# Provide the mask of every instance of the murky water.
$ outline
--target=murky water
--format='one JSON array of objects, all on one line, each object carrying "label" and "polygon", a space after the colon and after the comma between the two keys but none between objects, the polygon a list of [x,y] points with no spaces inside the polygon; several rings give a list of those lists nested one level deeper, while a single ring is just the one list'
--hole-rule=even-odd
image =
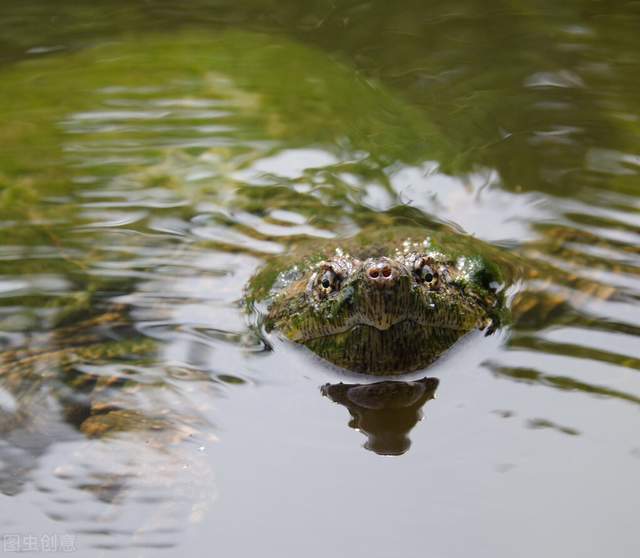
[{"label": "murky water", "polygon": [[[0,528],[4,551],[77,553],[82,556],[436,556],[638,556],[640,549],[635,524],[640,494],[640,313],[640,41],[638,4],[594,2],[211,2],[57,2],[4,0],[0,21]],[[242,303],[245,283],[268,258],[293,250],[302,240],[347,238],[367,226],[389,227],[408,223],[428,230],[442,222],[500,248],[513,266],[513,323],[491,337],[471,336],[429,369],[405,379],[423,381],[424,395],[400,410],[368,409],[347,398],[338,383],[365,383],[368,379],[336,370],[274,335],[263,336]]]}]

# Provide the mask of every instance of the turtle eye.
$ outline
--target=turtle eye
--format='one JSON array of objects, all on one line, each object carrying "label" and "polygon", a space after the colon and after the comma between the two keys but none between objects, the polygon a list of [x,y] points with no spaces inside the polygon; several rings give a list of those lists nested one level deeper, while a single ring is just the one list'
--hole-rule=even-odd
[{"label": "turtle eye", "polygon": [[322,291],[326,294],[328,294],[338,289],[339,284],[339,280],[337,274],[331,269],[327,269],[320,277],[319,285],[320,285]]},{"label": "turtle eye", "polygon": [[430,261],[426,258],[419,258],[414,265],[414,271],[419,281],[427,285],[432,288],[436,287],[438,283],[438,275],[434,268],[430,265]]},{"label": "turtle eye", "polygon": [[435,274],[431,267],[427,265],[423,266],[420,272],[421,277],[425,283],[432,283],[435,279]]},{"label": "turtle eye", "polygon": [[344,270],[337,263],[338,269],[330,262],[321,262],[311,276],[307,284],[306,291],[306,295],[316,300],[323,300],[330,295],[340,289],[342,281],[346,274]]}]

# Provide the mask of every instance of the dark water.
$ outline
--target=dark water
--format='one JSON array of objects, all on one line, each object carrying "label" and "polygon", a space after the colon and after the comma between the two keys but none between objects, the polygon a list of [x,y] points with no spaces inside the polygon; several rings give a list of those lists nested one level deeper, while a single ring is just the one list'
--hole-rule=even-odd
[{"label": "dark water", "polygon": [[[75,551],[82,556],[482,556],[638,556],[637,520],[640,491],[640,314],[640,5],[636,2],[375,2],[165,1],[57,2],[4,0],[0,13],[0,522],[3,551]],[[340,240],[366,227],[409,223],[426,228],[443,222],[502,249],[514,264],[517,279],[509,291],[515,322],[489,338],[471,336],[426,372],[424,397],[396,412],[347,406],[335,384],[363,380],[331,369],[282,340],[258,336],[242,306],[244,285],[263,262],[309,238]],[[93,392],[118,409],[117,432],[84,425]]]}]

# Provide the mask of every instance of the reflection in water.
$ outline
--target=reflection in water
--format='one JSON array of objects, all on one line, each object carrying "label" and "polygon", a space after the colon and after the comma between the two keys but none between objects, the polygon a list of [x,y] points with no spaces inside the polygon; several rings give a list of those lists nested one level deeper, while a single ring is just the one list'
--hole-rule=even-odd
[{"label": "reflection in water", "polygon": [[[117,533],[129,538],[135,535],[138,546],[174,546],[177,541],[175,535],[204,512],[214,494],[212,473],[200,450],[215,440],[209,424],[188,396],[189,386],[196,378],[186,375],[177,376],[157,367],[157,342],[136,332],[125,305],[115,304],[96,316],[81,321],[77,315],[66,317],[74,324],[60,326],[49,334],[31,335],[25,339],[22,349],[0,353],[0,495],[17,496],[31,484],[36,484],[41,508],[49,519],[74,523],[79,532],[86,531],[93,521],[100,521],[97,546],[119,547]],[[149,512],[133,522],[114,510],[134,504],[141,509],[148,508]],[[55,467],[52,475],[42,470],[43,464],[60,451],[64,457]],[[216,395],[206,383],[199,388],[210,397]]]},{"label": "reflection in water", "polygon": [[439,381],[435,378],[426,377],[420,380],[408,382],[396,381],[385,381],[368,384],[327,384],[321,387],[322,394],[347,408],[352,417],[348,426],[364,433],[368,438],[364,448],[381,455],[401,455],[408,451],[411,445],[409,434],[413,428],[422,417],[422,408],[426,402],[434,398]]},{"label": "reflection in water", "polygon": [[572,436],[576,436],[580,434],[580,432],[573,428],[566,426],[559,425],[553,422],[546,419],[532,419],[527,422],[527,426],[532,429],[552,429],[558,432]]}]

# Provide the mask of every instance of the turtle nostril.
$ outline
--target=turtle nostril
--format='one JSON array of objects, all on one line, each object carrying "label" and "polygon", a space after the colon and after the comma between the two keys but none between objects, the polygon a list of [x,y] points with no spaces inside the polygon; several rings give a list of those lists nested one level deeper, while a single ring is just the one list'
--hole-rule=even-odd
[{"label": "turtle nostril", "polygon": [[373,265],[367,270],[367,274],[368,278],[379,284],[386,284],[391,281],[394,277],[394,271],[392,267],[385,263],[383,264],[379,264]]}]

